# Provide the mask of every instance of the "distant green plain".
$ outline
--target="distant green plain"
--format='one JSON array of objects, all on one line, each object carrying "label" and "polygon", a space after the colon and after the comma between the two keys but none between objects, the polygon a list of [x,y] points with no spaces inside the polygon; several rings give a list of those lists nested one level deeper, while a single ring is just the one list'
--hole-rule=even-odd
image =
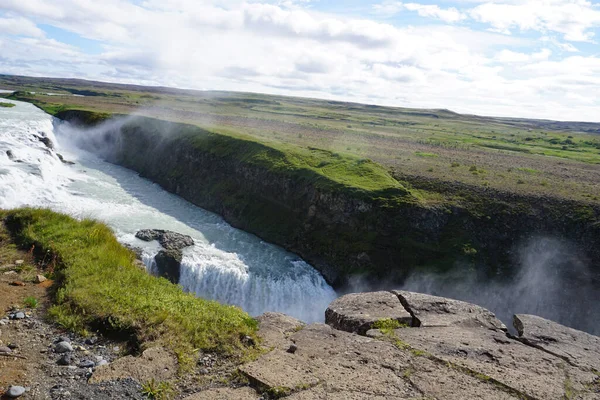
[{"label": "distant green plain", "polygon": [[[458,185],[531,195],[557,197],[592,203],[600,203],[600,124],[485,117],[458,114],[450,111],[385,107],[302,98],[245,93],[193,91],[57,79],[0,76],[0,88],[22,91],[11,98],[30,101],[53,114],[61,110],[78,109],[113,114],[137,114],[170,121],[194,124],[213,132],[236,137],[243,136],[278,149],[294,149],[301,152],[322,150],[338,156],[361,160],[371,160],[382,165],[402,186],[418,188],[426,181],[428,189],[436,185]],[[370,181],[366,175],[361,184]],[[333,173],[339,175],[335,163]],[[320,168],[328,169],[326,161]],[[323,160],[310,168],[317,168]]]}]

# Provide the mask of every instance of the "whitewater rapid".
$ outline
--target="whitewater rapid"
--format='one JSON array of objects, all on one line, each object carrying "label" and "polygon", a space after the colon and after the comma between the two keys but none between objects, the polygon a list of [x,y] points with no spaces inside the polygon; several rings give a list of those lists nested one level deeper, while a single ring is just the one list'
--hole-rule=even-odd
[{"label": "whitewater rapid", "polygon": [[[142,178],[132,171],[105,162],[96,156],[78,148],[69,140],[74,128],[53,118],[30,104],[12,101],[17,106],[12,108],[0,108],[0,208],[9,209],[24,206],[45,207],[79,218],[95,218],[108,224],[114,231],[119,241],[142,249],[144,262],[149,270],[153,270],[153,257],[160,249],[157,242],[149,243],[138,240],[134,235],[138,230],[147,228],[166,229],[192,236],[197,244],[184,250],[180,282],[183,288],[202,297],[240,306],[253,316],[268,311],[283,312],[307,322],[323,321],[325,308],[337,295],[317,271],[298,257],[276,246],[264,242],[255,236],[232,227],[219,216],[197,207]],[[36,136],[49,138],[55,146],[54,150],[49,149]],[[75,163],[71,165],[62,163],[57,154]]]}]

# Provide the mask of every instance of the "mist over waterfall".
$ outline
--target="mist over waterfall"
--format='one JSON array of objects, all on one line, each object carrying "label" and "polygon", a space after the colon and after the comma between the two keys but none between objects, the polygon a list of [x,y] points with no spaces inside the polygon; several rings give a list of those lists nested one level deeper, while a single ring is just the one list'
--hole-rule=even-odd
[{"label": "mist over waterfall", "polygon": [[[337,295],[315,269],[298,257],[276,246],[266,243],[257,237],[232,227],[219,216],[194,206],[186,201],[161,189],[158,185],[141,178],[134,172],[104,161],[110,154],[119,127],[127,118],[103,124],[95,128],[82,130],[54,119],[30,104],[16,102],[16,108],[0,109],[0,208],[14,208],[24,206],[46,207],[79,218],[95,218],[108,224],[122,243],[141,248],[148,270],[154,268],[153,257],[160,249],[158,243],[138,240],[134,235],[140,229],[166,229],[192,236],[196,244],[184,250],[180,283],[184,289],[200,296],[240,306],[254,316],[269,311],[283,312],[308,322],[323,321],[325,308]],[[49,149],[38,137],[49,138],[55,149]],[[75,164],[71,165],[62,162],[57,154]]]},{"label": "mist over waterfall", "polygon": [[445,274],[434,274],[414,273],[405,283],[403,289],[459,299],[483,306],[493,311],[508,327],[512,327],[512,315],[517,314],[530,314],[537,315],[592,334],[600,335],[600,309],[595,305],[600,304],[599,277],[594,275],[584,260],[580,258],[574,246],[567,241],[551,237],[539,237],[529,239],[516,249],[515,261],[517,273],[511,277],[499,277],[494,282],[488,277],[478,276],[477,271],[459,265],[450,272]]}]

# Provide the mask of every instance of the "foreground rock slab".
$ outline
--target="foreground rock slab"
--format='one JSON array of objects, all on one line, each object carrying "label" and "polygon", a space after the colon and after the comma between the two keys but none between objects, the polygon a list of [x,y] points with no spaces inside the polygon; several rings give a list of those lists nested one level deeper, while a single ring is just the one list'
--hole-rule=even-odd
[{"label": "foreground rock slab", "polygon": [[[271,313],[266,317],[262,316],[259,333],[273,350],[251,363],[244,365],[240,369],[248,378],[253,386],[260,391],[285,393],[292,400],[325,399],[329,400],[388,399],[421,399],[428,398],[461,400],[466,399],[514,399],[518,397],[488,382],[455,369],[444,364],[413,353],[410,349],[395,345],[392,341],[371,338],[337,330],[325,324],[311,324],[300,329],[294,328],[295,322],[280,314]],[[285,351],[289,343],[294,343],[298,348],[293,354]]]},{"label": "foreground rock slab", "polygon": [[462,301],[424,294],[397,290],[392,291],[399,299],[406,310],[414,317],[413,326],[419,327],[442,327],[455,325],[459,325],[465,327],[480,327],[494,329],[506,330],[506,326],[490,311],[482,307]]},{"label": "foreground rock slab", "polygon": [[538,348],[563,359],[572,365],[591,370],[600,371],[600,338],[556,323],[537,316],[520,314],[514,316],[513,323],[518,332],[518,339],[527,344]]},{"label": "foreground rock slab", "polygon": [[561,359],[515,340],[509,339],[503,332],[479,328],[465,328],[457,326],[444,327],[398,329],[393,333],[401,345],[410,347],[415,352],[450,365],[464,373],[473,375],[513,390],[517,394],[525,398],[546,399],[562,399],[567,397],[569,391],[580,393],[589,393],[588,386],[593,383],[596,377],[592,372],[580,370],[569,365]]},{"label": "foreground rock slab", "polygon": [[382,319],[392,319],[397,321],[402,324],[411,325],[413,318],[405,309],[395,294],[385,291],[368,293],[358,293],[345,295],[335,300],[330,304],[325,313],[325,322],[329,325],[336,329],[358,334],[363,335],[372,328],[374,323]]}]

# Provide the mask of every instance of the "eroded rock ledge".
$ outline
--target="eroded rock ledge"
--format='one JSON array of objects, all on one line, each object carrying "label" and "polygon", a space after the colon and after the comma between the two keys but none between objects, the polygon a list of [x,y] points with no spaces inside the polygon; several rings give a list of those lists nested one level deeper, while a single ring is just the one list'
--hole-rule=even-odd
[{"label": "eroded rock ledge", "polygon": [[246,388],[209,390],[190,396],[188,400],[214,399],[252,399],[267,398],[284,397],[295,400],[332,399],[526,399],[600,399],[600,338],[533,316],[515,315],[516,336],[507,333],[506,326],[489,311],[479,306],[456,300],[403,291],[347,294],[334,301],[326,312],[326,324],[306,324],[282,314],[268,313],[259,317],[262,345],[271,350],[240,369],[257,393]]}]

